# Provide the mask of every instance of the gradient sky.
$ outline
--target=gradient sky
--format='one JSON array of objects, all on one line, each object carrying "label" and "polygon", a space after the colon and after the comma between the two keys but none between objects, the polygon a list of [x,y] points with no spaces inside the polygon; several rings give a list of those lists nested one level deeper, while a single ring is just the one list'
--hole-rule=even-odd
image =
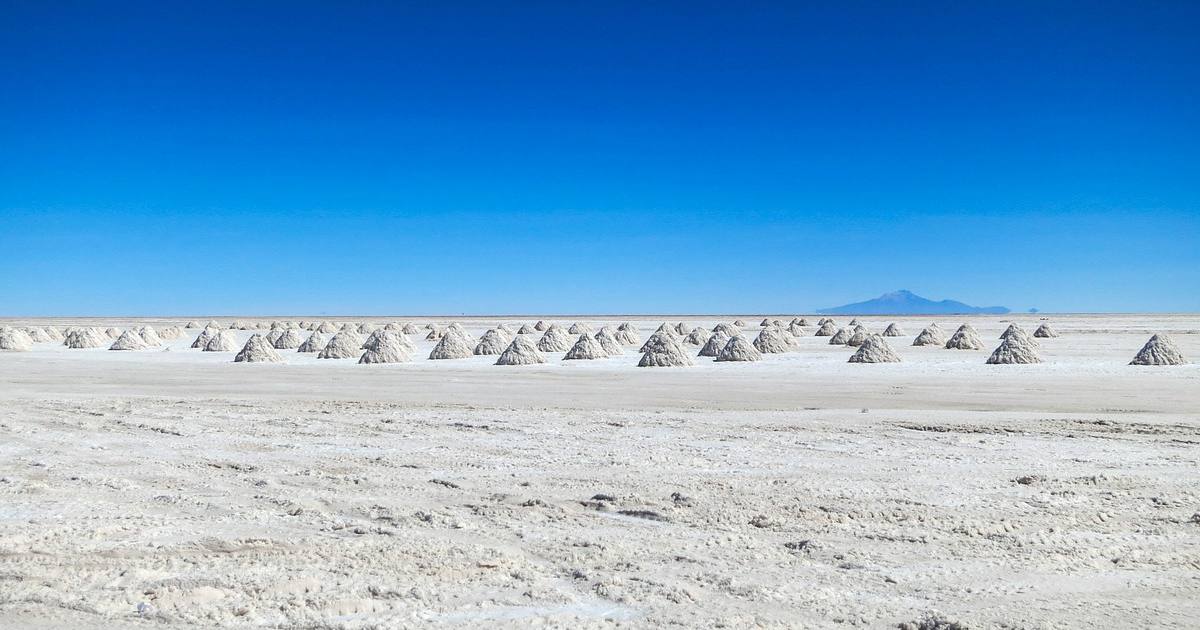
[{"label": "gradient sky", "polygon": [[906,288],[930,298],[1044,311],[1200,311],[1200,2],[689,3],[51,2],[7,0],[0,16],[0,315],[803,312]]}]

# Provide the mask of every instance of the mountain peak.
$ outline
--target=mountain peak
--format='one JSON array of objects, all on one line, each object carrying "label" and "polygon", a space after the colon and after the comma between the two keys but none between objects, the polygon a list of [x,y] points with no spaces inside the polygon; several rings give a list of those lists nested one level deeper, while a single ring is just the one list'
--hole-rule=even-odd
[{"label": "mountain peak", "polygon": [[1008,313],[1010,309],[1000,306],[976,307],[954,300],[933,301],[915,294],[905,288],[869,300],[826,309],[819,309],[817,313],[828,314],[860,314],[864,315],[903,314],[1001,314]]}]

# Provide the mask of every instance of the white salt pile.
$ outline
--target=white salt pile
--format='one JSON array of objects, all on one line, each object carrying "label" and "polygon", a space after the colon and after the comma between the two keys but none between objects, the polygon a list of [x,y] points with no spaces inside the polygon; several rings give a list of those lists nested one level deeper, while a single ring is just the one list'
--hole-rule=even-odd
[{"label": "white salt pile", "polygon": [[556,324],[548,327],[541,338],[537,342],[537,350],[544,352],[564,352],[570,349],[574,338],[571,334],[561,327]]},{"label": "white salt pile", "polygon": [[1003,339],[1001,343],[993,352],[987,360],[986,364],[1032,364],[1041,362],[1036,349],[1027,335],[1014,333]]},{"label": "white salt pile", "polygon": [[1183,365],[1187,363],[1186,359],[1171,338],[1164,334],[1154,334],[1135,356],[1129,365]]},{"label": "white salt pile", "polygon": [[210,328],[219,329],[223,326],[216,320],[210,320],[205,326],[205,328]]},{"label": "white salt pile", "polygon": [[22,352],[31,351],[33,347],[33,340],[27,333],[10,327],[5,327],[0,330],[0,350],[11,352]]},{"label": "white salt pile", "polygon": [[497,329],[489,329],[480,338],[473,350],[473,355],[499,355],[506,349],[510,342],[508,338]]},{"label": "white salt pile", "polygon": [[795,321],[789,323],[787,328],[787,332],[795,337],[799,337],[803,335],[805,331],[801,325]]},{"label": "white salt pile", "polygon": [[63,334],[56,328],[51,326],[46,326],[48,327],[44,327],[45,332],[51,337],[52,341],[62,341],[64,338]]},{"label": "white salt pile", "polygon": [[683,340],[683,343],[699,347],[704,345],[708,340],[710,333],[702,328],[696,327],[691,330]]},{"label": "white salt pile", "polygon": [[304,342],[297,348],[298,352],[305,353],[317,353],[323,350],[329,341],[328,335],[315,329]]},{"label": "white salt pile", "polygon": [[196,321],[193,320],[186,323],[185,328],[190,329],[200,328],[200,324]]},{"label": "white salt pile", "polygon": [[184,332],[182,328],[178,326],[168,326],[159,331],[159,336],[163,341],[168,340],[172,341],[180,338],[183,336]]},{"label": "white salt pile", "polygon": [[342,330],[333,335],[325,346],[317,355],[317,359],[345,359],[358,357],[364,340],[355,330]]},{"label": "white salt pile", "polygon": [[638,345],[641,341],[636,329],[630,322],[624,322],[618,326],[615,336],[622,345]]},{"label": "white salt pile", "polygon": [[894,322],[888,325],[883,332],[881,336],[888,337],[896,337],[903,336],[904,334],[903,330]]},{"label": "white salt pile", "polygon": [[822,337],[827,337],[835,335],[840,329],[838,329],[832,320],[825,320],[819,325],[818,329],[813,336]]},{"label": "white salt pile", "polygon": [[1028,332],[1018,325],[1014,323],[1009,325],[1005,331],[1001,334],[1000,339],[1004,340],[1016,337],[1023,343],[1036,347],[1038,344],[1036,340],[1030,336]]},{"label": "white salt pile", "polygon": [[547,330],[549,326],[545,321],[539,320],[534,326],[535,331],[543,332]]},{"label": "white salt pile", "polygon": [[333,334],[338,332],[338,328],[331,323],[327,321],[323,321],[317,327],[316,331],[326,334]]},{"label": "white salt pile", "polygon": [[857,351],[850,358],[848,362],[853,363],[892,363],[901,362],[900,358],[881,335],[869,335],[859,346]]},{"label": "white salt pile", "polygon": [[109,350],[120,351],[133,351],[145,349],[149,346],[144,340],[142,336],[135,331],[131,329],[125,331],[113,344],[109,346]]},{"label": "white salt pile", "polygon": [[254,333],[248,340],[241,350],[235,355],[234,362],[255,363],[255,362],[276,363],[284,362],[282,358],[262,334]]},{"label": "white salt pile", "polygon": [[518,335],[497,359],[496,365],[506,365],[510,366],[540,364],[545,363],[545,358],[538,349],[530,336]]},{"label": "white salt pile", "polygon": [[764,318],[760,323],[760,327],[765,327],[771,325],[771,320],[767,318]]},{"label": "white salt pile", "polygon": [[380,330],[374,332],[363,345],[364,351],[359,360],[358,364],[375,364],[407,362],[410,358],[410,351],[401,332],[392,330]]},{"label": "white salt pile", "polygon": [[460,327],[456,327],[452,324],[438,342],[431,352],[428,358],[432,360],[445,360],[466,358],[472,356],[474,344]]},{"label": "white salt pile", "polygon": [[208,340],[202,350],[206,352],[231,352],[237,350],[237,341],[233,331],[226,329],[221,329],[215,331]]},{"label": "white salt pile", "polygon": [[593,332],[591,326],[579,322],[575,322],[567,331],[572,335],[589,334]]},{"label": "white salt pile", "polygon": [[741,335],[736,335],[729,339],[717,355],[714,361],[721,362],[747,362],[758,361],[762,359],[762,355],[758,349]]},{"label": "white salt pile", "polygon": [[36,327],[30,327],[23,330],[30,338],[33,343],[46,343],[54,341],[54,340],[51,336],[44,328]]},{"label": "white salt pile", "polygon": [[607,354],[598,341],[587,333],[581,333],[574,345],[569,349],[564,357],[565,360],[592,360],[606,357]]},{"label": "white salt pile", "polygon": [[643,355],[638,365],[640,367],[673,367],[690,366],[694,363],[674,336],[665,331],[654,333],[642,347]]},{"label": "white salt pile", "polygon": [[735,336],[742,332],[734,325],[722,322],[715,325],[712,330],[713,334],[720,332],[724,334],[727,338]]},{"label": "white salt pile", "polygon": [[163,342],[155,330],[155,329],[149,326],[143,326],[137,330],[137,332],[148,346],[157,347],[163,345]]},{"label": "white salt pile", "polygon": [[840,327],[830,338],[828,343],[831,345],[845,345],[853,333],[849,330]]},{"label": "white salt pile", "polygon": [[357,332],[361,335],[368,335],[376,331],[378,327],[371,323],[364,322],[359,324],[357,328]]},{"label": "white salt pile", "polygon": [[983,344],[976,331],[968,324],[962,324],[946,343],[944,347],[947,349],[972,350],[979,350],[983,349]]},{"label": "white salt pile", "polygon": [[73,349],[100,348],[109,345],[110,339],[107,335],[98,328],[85,327],[73,330],[64,338],[64,345]]},{"label": "white salt pile", "polygon": [[941,330],[934,326],[930,326],[922,330],[913,341],[913,346],[943,346],[946,341]]},{"label": "white salt pile", "polygon": [[1037,328],[1033,334],[1034,338],[1055,338],[1060,335],[1048,324],[1044,323]]},{"label": "white salt pile", "polygon": [[537,331],[532,327],[527,324],[523,324],[516,333],[519,335],[535,334]]},{"label": "white salt pile", "polygon": [[608,326],[603,326],[594,336],[594,337],[606,354],[610,356],[618,356],[624,354],[624,350],[616,335],[616,331],[612,328]]},{"label": "white salt pile", "polygon": [[762,329],[753,342],[754,347],[762,353],[784,353],[795,349],[795,344],[794,339],[787,335],[781,328],[771,325]]},{"label": "white salt pile", "polygon": [[735,319],[733,323],[733,325],[739,328],[745,328],[746,326],[746,322],[741,319]]},{"label": "white salt pile", "polygon": [[120,329],[113,327],[109,327],[104,331],[106,335],[110,338],[114,339],[119,337],[123,333]]},{"label": "white salt pile", "polygon": [[284,333],[283,329],[277,328],[273,328],[265,337],[268,343],[269,343],[274,347],[276,340]]},{"label": "white salt pile", "polygon": [[433,341],[440,340],[444,336],[444,332],[441,330],[436,328],[432,328],[428,333],[425,338],[425,340],[429,341]]},{"label": "white salt pile", "polygon": [[419,334],[420,330],[415,324],[409,322],[404,325],[401,332],[407,335]]},{"label": "white salt pile", "polygon": [[853,347],[857,347],[862,345],[865,342],[869,335],[865,328],[861,327],[857,327],[847,340],[845,345]]},{"label": "white salt pile", "polygon": [[678,336],[683,337],[689,333],[689,329],[684,322],[678,322],[674,327],[674,331]]},{"label": "white salt pile", "polygon": [[273,348],[286,350],[297,349],[303,344],[305,340],[297,328],[287,328],[272,341]]},{"label": "white salt pile", "polygon": [[698,356],[711,357],[717,357],[728,343],[732,337],[740,336],[738,334],[730,335],[723,330],[715,330],[698,353]]}]

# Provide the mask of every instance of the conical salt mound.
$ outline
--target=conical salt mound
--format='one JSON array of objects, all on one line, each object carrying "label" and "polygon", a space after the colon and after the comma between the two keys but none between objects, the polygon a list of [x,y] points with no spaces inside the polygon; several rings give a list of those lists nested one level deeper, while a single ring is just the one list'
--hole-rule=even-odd
[{"label": "conical salt mound", "polygon": [[404,325],[401,332],[407,335],[420,334],[420,329],[416,325],[410,322]]},{"label": "conical salt mound", "polygon": [[803,335],[805,331],[802,326],[797,323],[793,321],[793,322],[789,324],[787,328],[787,332],[795,337],[799,337]]},{"label": "conical salt mound", "polygon": [[839,330],[831,320],[827,320],[820,324],[820,326],[813,336],[822,337],[829,337],[835,335]]},{"label": "conical salt mound", "polygon": [[853,347],[861,346],[870,335],[864,330],[866,329],[858,328],[847,340],[845,345]]},{"label": "conical salt mound", "polygon": [[667,332],[655,332],[642,347],[643,355],[638,365],[640,367],[671,367],[690,366],[694,363],[675,337]]},{"label": "conical salt mound", "polygon": [[241,362],[252,363],[257,362],[278,363],[283,362],[282,358],[276,351],[263,335],[256,333],[251,336],[242,349],[234,358],[234,362]]},{"label": "conical salt mound", "polygon": [[190,329],[200,328],[200,324],[196,321],[193,320],[186,323],[185,328]]},{"label": "conical salt mound", "polygon": [[845,345],[846,343],[851,337],[853,333],[847,329],[841,328],[836,331],[836,333],[831,336],[828,343],[831,345]]},{"label": "conical salt mound", "polygon": [[1036,348],[1039,343],[1022,328],[1015,324],[1011,324],[999,338],[1003,340],[1010,339],[1016,339],[1024,344],[1032,346]]},{"label": "conical salt mound", "polygon": [[947,349],[972,350],[979,350],[983,349],[983,345],[982,341],[972,327],[964,323],[951,337],[946,343],[944,347]]},{"label": "conical salt mound", "polygon": [[593,332],[591,326],[583,323],[577,322],[572,325],[568,330],[569,333],[574,335],[587,334]]},{"label": "conical salt mound", "polygon": [[496,330],[504,335],[506,339],[510,340],[515,336],[516,332],[508,323],[500,323],[496,328]]},{"label": "conical salt mound", "polygon": [[214,332],[202,350],[208,352],[231,352],[237,350],[237,341],[233,331],[226,329],[222,329]]},{"label": "conical salt mound", "polygon": [[1033,334],[1034,338],[1055,338],[1059,336],[1058,333],[1047,324],[1043,323],[1037,328]]},{"label": "conical salt mound", "polygon": [[572,345],[573,337],[565,330],[559,326],[555,325],[551,325],[537,342],[537,349],[543,352],[564,352],[570,349]]},{"label": "conical salt mound", "polygon": [[565,360],[587,360],[603,358],[607,356],[607,354],[596,339],[585,333],[580,334],[574,345],[569,349],[564,357]]},{"label": "conical salt mound", "polygon": [[772,321],[764,317],[762,321],[757,324],[760,326],[770,326]]},{"label": "conical salt mound", "polygon": [[296,350],[301,353],[318,353],[323,350],[330,340],[327,334],[323,333],[318,330],[314,330],[309,336]]},{"label": "conical salt mound", "polygon": [[689,334],[689,329],[684,322],[680,322],[675,325],[674,330],[681,338]]},{"label": "conical salt mound", "polygon": [[700,327],[696,327],[684,338],[683,343],[694,346],[701,347],[707,342],[709,337],[711,336],[709,332]]},{"label": "conical salt mound", "polygon": [[285,332],[281,329],[273,329],[268,332],[264,339],[274,347],[277,339]]},{"label": "conical salt mound", "polygon": [[338,332],[338,328],[328,321],[325,321],[320,323],[316,330],[318,332],[326,334],[333,334]]},{"label": "conical salt mound", "polygon": [[903,330],[898,327],[896,323],[890,323],[883,332],[881,336],[888,337],[899,337],[904,335]]},{"label": "conical salt mound", "polygon": [[506,349],[510,342],[506,336],[496,329],[490,329],[483,334],[473,350],[473,355],[499,355]]},{"label": "conical salt mound", "polygon": [[359,324],[357,328],[357,332],[361,335],[368,335],[376,331],[378,327],[376,325],[369,323],[365,322]]},{"label": "conical salt mound", "polygon": [[466,358],[472,356],[473,346],[472,342],[461,329],[450,326],[432,350],[428,358],[432,360],[442,360]]},{"label": "conical salt mound", "polygon": [[539,320],[534,326],[535,331],[543,332],[547,330],[549,326],[546,322]]},{"label": "conical salt mound", "polygon": [[986,364],[1026,364],[1041,363],[1036,347],[1030,341],[1029,336],[1020,334],[1013,334],[1003,340],[987,360]]},{"label": "conical salt mound", "polygon": [[136,332],[132,330],[126,330],[109,348],[109,350],[128,351],[141,350],[147,348],[147,345],[143,338]]},{"label": "conical salt mound", "polygon": [[631,324],[626,322],[619,325],[614,335],[622,345],[639,345],[641,341],[636,328]]},{"label": "conical salt mound", "polygon": [[398,331],[386,330],[374,331],[371,337],[362,345],[365,350],[359,360],[359,364],[371,364],[407,362],[410,358],[410,351],[403,341],[403,335]]},{"label": "conical salt mound", "polygon": [[540,364],[545,363],[545,358],[538,349],[530,336],[518,335],[497,359],[496,365],[514,366]]},{"label": "conical salt mound", "polygon": [[655,334],[660,333],[664,333],[673,337],[677,337],[676,332],[673,326],[669,324],[664,322],[654,331]]},{"label": "conical salt mound", "polygon": [[110,338],[98,328],[84,327],[73,331],[65,337],[64,344],[68,347],[74,349],[99,348],[110,344]]},{"label": "conical salt mound", "polygon": [[755,348],[764,353],[781,353],[788,352],[795,349],[794,340],[781,329],[773,325],[763,328],[753,342]]},{"label": "conical salt mound", "polygon": [[178,326],[169,326],[159,330],[159,338],[165,341],[169,340],[173,341],[182,337],[184,333],[183,329]]},{"label": "conical salt mound", "polygon": [[17,352],[24,352],[31,351],[33,347],[33,341],[30,336],[22,331],[12,328],[6,327],[0,330],[0,351]]},{"label": "conical salt mound", "polygon": [[726,344],[716,356],[715,361],[720,362],[741,362],[758,361],[762,359],[762,355],[758,349],[741,335],[736,335],[728,340]]},{"label": "conical salt mound", "polygon": [[518,335],[535,334],[537,331],[533,328],[527,324],[523,324],[520,328],[517,333]]},{"label": "conical salt mound", "polygon": [[210,328],[219,329],[223,326],[216,320],[210,320],[205,326],[205,328]]},{"label": "conical salt mound", "polygon": [[64,338],[63,334],[56,328],[51,326],[48,326],[43,328],[53,341],[62,341]]},{"label": "conical salt mound", "polygon": [[858,319],[854,318],[849,322],[848,327],[853,327],[861,325]]},{"label": "conical salt mound", "polygon": [[913,341],[913,346],[943,346],[946,341],[940,330],[931,326],[922,330]]},{"label": "conical salt mound", "polygon": [[469,337],[466,332],[465,328],[457,322],[451,322],[446,328],[447,332],[453,330],[459,332],[465,337]]},{"label": "conical salt mound", "polygon": [[1129,365],[1182,365],[1187,363],[1186,359],[1170,337],[1164,334],[1154,334],[1134,357]]},{"label": "conical salt mound", "polygon": [[739,328],[745,328],[746,326],[746,322],[741,319],[735,319],[733,323],[733,325]]},{"label": "conical salt mound", "polygon": [[358,357],[364,340],[357,333],[355,328],[354,330],[342,330],[335,334],[318,354],[317,359],[345,359]]},{"label": "conical salt mound", "polygon": [[715,330],[698,353],[698,356],[709,357],[717,357],[727,344],[730,339],[739,335],[728,335],[722,330]]},{"label": "conical salt mound", "polygon": [[25,330],[33,343],[47,343],[55,340],[47,333],[45,329],[38,327],[31,327]]},{"label": "conical salt mound", "polygon": [[297,328],[288,328],[278,335],[272,344],[274,348],[287,350],[298,349],[304,343],[304,339]]},{"label": "conical salt mound", "polygon": [[804,318],[798,318],[800,319],[796,322],[800,327],[805,327],[809,326],[809,325],[808,321]]},{"label": "conical salt mound", "polygon": [[616,336],[616,331],[610,327],[604,325],[594,336],[594,337],[606,354],[610,356],[618,356],[624,354],[624,350],[621,345]]},{"label": "conical salt mound", "polygon": [[115,339],[119,337],[123,332],[119,329],[114,327],[110,327],[105,330],[106,337],[107,336],[110,338]]},{"label": "conical salt mound", "polygon": [[338,332],[349,332],[358,333],[358,328],[353,324],[348,322],[341,325]]},{"label": "conical salt mound", "polygon": [[209,328],[204,328],[197,336],[190,347],[195,348],[202,349],[206,346],[208,342],[217,331],[217,329]]},{"label": "conical salt mound", "polygon": [[736,326],[723,322],[715,325],[712,330],[712,333],[722,332],[727,338],[738,335],[741,331]]},{"label": "conical salt mound", "polygon": [[428,334],[426,335],[425,340],[430,341],[440,340],[444,334],[441,330],[435,328],[430,330]]},{"label": "conical salt mound", "polygon": [[860,345],[855,353],[849,359],[849,363],[892,363],[901,362],[900,358],[881,335],[870,335]]}]

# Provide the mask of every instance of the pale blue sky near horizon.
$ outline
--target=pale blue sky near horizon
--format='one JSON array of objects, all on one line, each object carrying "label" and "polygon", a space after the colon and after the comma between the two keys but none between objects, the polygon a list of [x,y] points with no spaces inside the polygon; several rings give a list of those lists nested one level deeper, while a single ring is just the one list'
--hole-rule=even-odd
[{"label": "pale blue sky near horizon", "polygon": [[931,299],[1057,312],[1200,311],[1200,42],[1192,35],[1200,10],[1195,3],[1043,3],[802,6],[772,3],[570,6],[559,4],[255,3],[12,3],[0,27],[0,169],[0,316],[809,312],[904,288]]}]

